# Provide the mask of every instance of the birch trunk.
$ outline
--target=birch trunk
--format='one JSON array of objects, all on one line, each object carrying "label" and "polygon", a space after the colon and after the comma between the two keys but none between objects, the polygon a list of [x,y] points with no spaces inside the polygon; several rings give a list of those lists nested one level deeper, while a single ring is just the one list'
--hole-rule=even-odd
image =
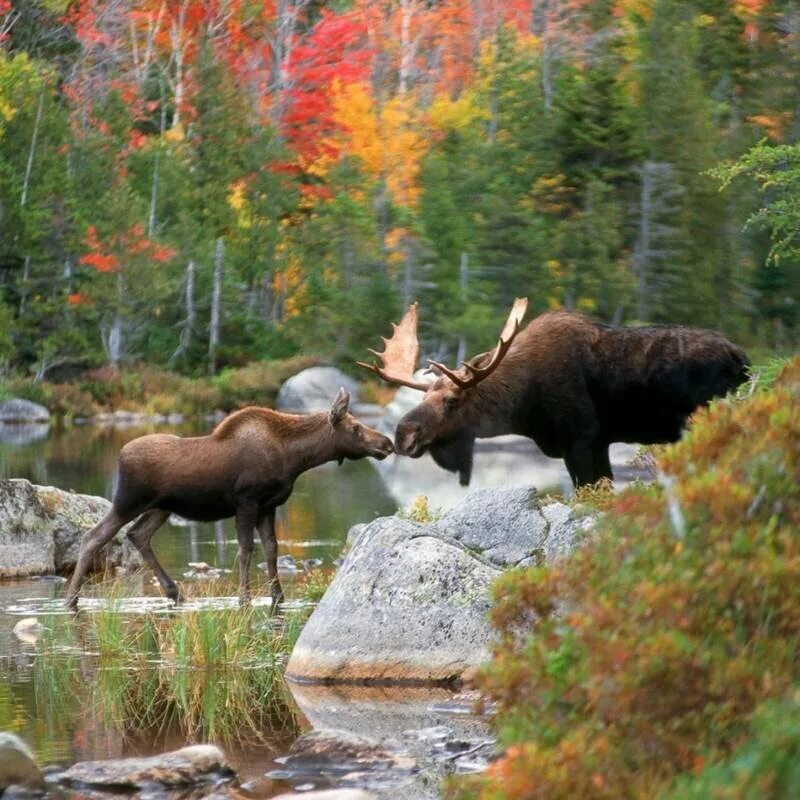
[{"label": "birch trunk", "polygon": [[178,346],[170,358],[170,363],[174,361],[187,351],[191,342],[191,338],[195,320],[194,292],[195,270],[195,266],[194,262],[190,260],[186,267],[185,298],[186,316],[181,331]]},{"label": "birch trunk", "polygon": [[220,236],[216,241],[214,264],[214,269],[209,341],[209,375],[216,375],[216,367],[217,351],[219,340],[219,331],[221,311],[221,297],[223,270],[224,248],[224,239]]},{"label": "birch trunk", "polygon": [[39,95],[35,120],[26,166],[20,203],[21,208],[25,206],[27,201],[31,175],[38,135],[43,110],[44,94],[42,90]]}]

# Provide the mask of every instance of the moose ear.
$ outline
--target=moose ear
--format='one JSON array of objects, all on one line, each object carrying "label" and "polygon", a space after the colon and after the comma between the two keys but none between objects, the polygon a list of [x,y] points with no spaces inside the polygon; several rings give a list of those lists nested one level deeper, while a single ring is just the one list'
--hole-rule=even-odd
[{"label": "moose ear", "polygon": [[344,388],[340,388],[329,412],[329,420],[332,426],[337,426],[348,412],[350,399],[350,395]]}]

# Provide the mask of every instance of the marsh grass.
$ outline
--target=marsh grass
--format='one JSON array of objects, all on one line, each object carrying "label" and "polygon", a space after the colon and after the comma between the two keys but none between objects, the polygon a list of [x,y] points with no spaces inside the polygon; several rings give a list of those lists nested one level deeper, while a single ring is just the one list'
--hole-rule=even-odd
[{"label": "marsh grass", "polygon": [[75,617],[55,616],[45,620],[45,630],[37,645],[36,680],[40,703],[50,708],[61,704],[67,713],[77,697],[90,704],[94,711],[125,736],[178,732],[190,740],[212,740],[223,743],[263,741],[280,733],[290,733],[297,726],[295,712],[283,680],[284,665],[309,612],[310,604],[272,616],[268,607],[216,608],[211,586],[193,587],[197,610],[145,610],[139,613],[121,613],[122,596],[112,588],[110,597],[98,610]]}]

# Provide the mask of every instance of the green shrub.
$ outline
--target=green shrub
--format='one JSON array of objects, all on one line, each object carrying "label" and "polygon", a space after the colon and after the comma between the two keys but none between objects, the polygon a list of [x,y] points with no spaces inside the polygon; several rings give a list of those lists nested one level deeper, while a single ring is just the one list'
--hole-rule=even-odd
[{"label": "green shrub", "polygon": [[800,695],[796,691],[791,697],[780,702],[770,701],[759,707],[754,715],[754,721],[748,740],[727,759],[702,770],[699,774],[680,778],[664,800],[785,800],[794,800],[800,796]]},{"label": "green shrub", "polygon": [[318,360],[312,357],[299,356],[278,361],[264,361],[254,362],[244,367],[227,369],[214,379],[214,385],[221,394],[221,406],[224,410],[229,411],[248,405],[271,406],[274,402],[281,385],[288,378],[307,368],[318,364]]},{"label": "green shrub", "polygon": [[630,488],[613,499],[595,537],[584,547],[554,566],[507,573],[496,582],[492,617],[501,639],[478,683],[498,707],[496,722],[506,752],[483,777],[456,784],[451,795],[479,800],[656,797],[669,787],[675,776],[727,758],[749,733],[754,712],[764,701],[784,697],[800,679],[800,357],[786,366],[771,390],[755,392],[741,402],[722,400],[697,413],[684,440],[658,454],[662,483]]}]

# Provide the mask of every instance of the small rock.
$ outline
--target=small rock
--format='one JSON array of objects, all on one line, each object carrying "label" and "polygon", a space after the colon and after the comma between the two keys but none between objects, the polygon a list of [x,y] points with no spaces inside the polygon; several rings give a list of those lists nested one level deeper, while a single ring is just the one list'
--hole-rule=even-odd
[{"label": "small rock", "polygon": [[307,792],[282,794],[273,798],[273,800],[377,800],[377,796],[375,793],[360,789],[332,789]]},{"label": "small rock", "polygon": [[393,752],[374,740],[339,730],[316,730],[299,737],[293,744],[289,754],[277,760],[284,768],[267,773],[268,777],[293,780],[312,779],[324,776],[329,779],[335,775],[341,779],[354,780],[360,775],[391,772],[392,780],[396,780],[398,775],[410,776],[417,766],[415,760],[402,753]]},{"label": "small rock", "polygon": [[168,753],[152,757],[83,762],[77,763],[58,776],[59,783],[98,786],[135,787],[150,783],[166,786],[182,786],[212,779],[219,773],[233,775],[223,753],[217,746],[207,744],[190,746]]},{"label": "small rock", "polygon": [[287,555],[278,556],[277,561],[277,567],[279,571],[292,572],[298,572],[302,571],[302,567],[296,561],[292,556],[287,554]]},{"label": "small rock", "polygon": [[16,637],[27,644],[35,644],[44,628],[34,616],[29,618],[25,618],[16,623],[12,631]]},{"label": "small rock", "polygon": [[0,795],[10,786],[19,786],[29,789],[44,789],[44,782],[42,772],[36,764],[32,753],[26,744],[17,736],[8,732],[0,732]]}]

